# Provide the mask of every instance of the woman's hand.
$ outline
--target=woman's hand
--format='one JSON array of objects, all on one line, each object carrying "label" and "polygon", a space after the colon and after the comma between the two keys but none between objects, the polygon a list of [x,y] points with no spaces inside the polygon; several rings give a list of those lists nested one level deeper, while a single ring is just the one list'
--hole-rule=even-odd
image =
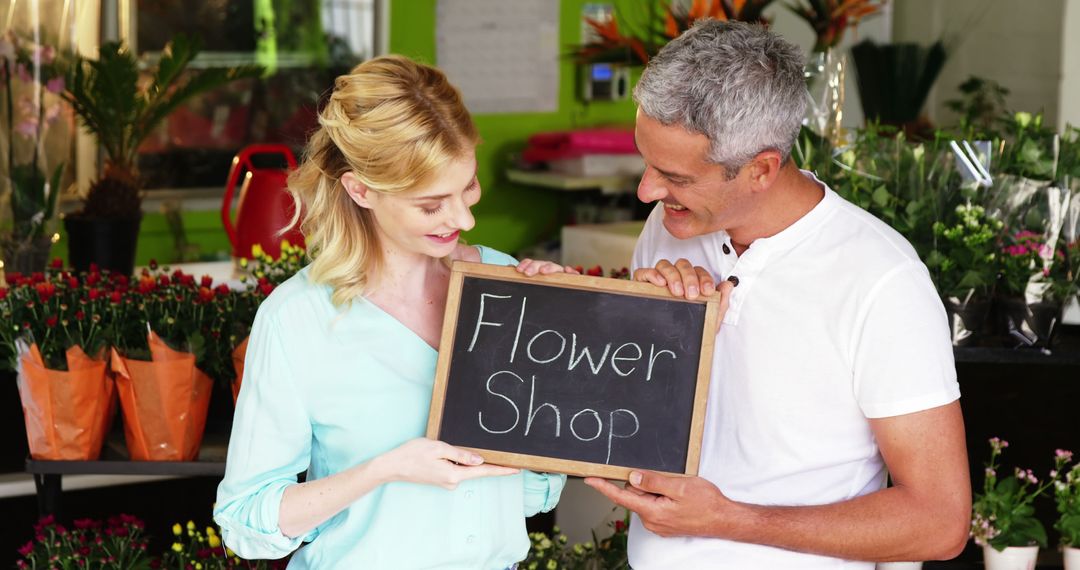
[{"label": "woman's hand", "polygon": [[581,274],[573,267],[569,266],[563,266],[550,261],[534,260],[527,258],[520,261],[516,268],[517,271],[531,277],[537,274],[545,275],[555,273]]},{"label": "woman's hand", "polygon": [[485,464],[483,458],[473,452],[455,447],[440,441],[423,438],[418,438],[409,441],[394,449],[372,460],[372,465],[379,477],[387,481],[402,481],[439,486],[453,491],[461,481],[475,478],[518,474],[518,469]]}]

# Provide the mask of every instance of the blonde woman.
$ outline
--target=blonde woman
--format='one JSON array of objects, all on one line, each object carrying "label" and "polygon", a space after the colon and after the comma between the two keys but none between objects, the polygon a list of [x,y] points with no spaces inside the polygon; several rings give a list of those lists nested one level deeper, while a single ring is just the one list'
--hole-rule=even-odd
[{"label": "blonde woman", "polygon": [[[458,235],[475,225],[470,209],[480,198],[474,149],[479,137],[459,94],[440,71],[394,55],[366,61],[338,80],[306,150],[305,160],[289,180],[289,190],[304,209],[302,225],[313,263],[279,287],[260,307],[253,327],[230,444],[225,478],[220,485],[214,515],[227,545],[243,558],[281,558],[295,551],[288,568],[443,568],[498,569],[510,567],[526,556],[529,544],[523,518],[555,507],[566,478],[485,464],[480,456],[424,437],[449,277],[448,260],[460,259],[505,265],[517,262],[494,249],[461,245]],[[518,270],[530,274],[563,270],[557,266],[524,260]],[[298,483],[296,474],[306,472],[306,482]]]}]

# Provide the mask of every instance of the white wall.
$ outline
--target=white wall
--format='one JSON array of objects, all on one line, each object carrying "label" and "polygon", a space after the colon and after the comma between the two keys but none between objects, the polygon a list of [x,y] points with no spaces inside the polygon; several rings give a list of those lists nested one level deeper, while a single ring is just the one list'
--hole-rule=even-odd
[{"label": "white wall", "polygon": [[[1062,74],[1063,16],[1065,0],[1030,0],[1023,2],[1012,0],[896,0],[894,14],[894,41],[915,41],[926,45],[942,37],[951,51],[927,103],[926,113],[935,124],[951,124],[955,117],[944,105],[947,100],[959,98],[958,85],[972,75],[994,80],[1010,90],[1006,103],[1010,109],[1045,113],[1048,125],[1056,124],[1060,115],[1059,86]],[[1067,0],[1075,5],[1078,0]]]},{"label": "white wall", "polygon": [[1080,0],[1066,0],[1065,4],[1062,31],[1063,29],[1061,80],[1059,103],[1060,103],[1058,122],[1059,131],[1063,129],[1066,123],[1076,126],[1080,126]]}]

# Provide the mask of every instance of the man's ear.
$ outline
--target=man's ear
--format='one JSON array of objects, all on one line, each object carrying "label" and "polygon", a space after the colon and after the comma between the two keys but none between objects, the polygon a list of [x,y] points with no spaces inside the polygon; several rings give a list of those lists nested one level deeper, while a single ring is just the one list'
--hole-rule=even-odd
[{"label": "man's ear", "polygon": [[369,209],[372,208],[369,198],[369,189],[358,177],[354,172],[348,171],[341,176],[340,182],[349,196],[358,206]]},{"label": "man's ear", "polygon": [[751,185],[755,191],[763,190],[771,187],[781,170],[783,163],[782,156],[778,151],[769,149],[761,152],[747,165],[747,169]]}]

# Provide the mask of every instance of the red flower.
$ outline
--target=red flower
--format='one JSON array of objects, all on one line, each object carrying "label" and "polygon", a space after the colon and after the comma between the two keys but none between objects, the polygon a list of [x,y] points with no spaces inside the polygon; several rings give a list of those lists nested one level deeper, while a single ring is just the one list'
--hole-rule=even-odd
[{"label": "red flower", "polygon": [[155,259],[151,259],[149,262],[149,268],[152,270],[156,270],[158,267],[158,263]]},{"label": "red flower", "polygon": [[228,286],[224,284],[221,284],[214,288],[214,292],[219,296],[226,296],[231,292]]},{"label": "red flower", "polygon": [[160,275],[158,281],[161,286],[169,286],[170,284],[170,280],[169,276],[165,275]]},{"label": "red flower", "polygon": [[620,533],[624,531],[626,529],[626,525],[624,521],[622,520],[616,520],[614,523],[615,531],[616,533]]},{"label": "red flower", "polygon": [[203,275],[200,280],[200,286],[202,287],[209,288],[213,286],[213,279],[208,275]]},{"label": "red flower", "polygon": [[51,283],[38,283],[35,287],[41,302],[44,303],[48,301],[56,292],[56,286]]},{"label": "red flower", "polygon": [[49,265],[50,269],[60,269],[63,267],[63,263],[62,259],[57,257],[52,259]]},{"label": "red flower", "polygon": [[95,263],[90,263],[89,266],[89,272],[92,273],[97,273],[100,271],[99,266]]},{"label": "red flower", "polygon": [[213,300],[214,296],[214,292],[207,287],[204,286],[199,288],[198,293],[198,297],[197,301],[200,303],[207,303]]},{"label": "red flower", "polygon": [[100,273],[95,271],[89,273],[86,278],[86,284],[92,286],[96,285],[100,281],[101,277]]},{"label": "red flower", "polygon": [[30,279],[31,283],[40,283],[45,281],[45,277],[44,273],[40,272],[35,272],[31,274]]},{"label": "red flower", "polygon": [[122,299],[122,293],[119,291],[114,291],[110,296],[110,302],[113,304],[117,304],[121,303]]},{"label": "red flower", "polygon": [[90,301],[94,301],[100,298],[102,294],[100,290],[95,287],[91,287],[88,291],[88,297]]},{"label": "red flower", "polygon": [[588,270],[585,275],[594,276],[603,276],[603,271],[601,265],[596,265]]},{"label": "red flower", "polygon": [[268,296],[273,290],[274,286],[268,283],[264,284],[258,286],[259,290],[264,296]]},{"label": "red flower", "polygon": [[48,316],[46,319],[46,326],[50,328],[54,328],[57,325],[58,319],[56,316]]},{"label": "red flower", "polygon": [[4,287],[5,288],[0,288],[0,301],[5,300],[8,295],[8,288]]},{"label": "red flower", "polygon": [[85,318],[85,314],[83,310],[79,310],[75,313],[74,317],[76,320],[81,321]]},{"label": "red flower", "polygon": [[32,540],[18,549],[18,552],[25,557],[29,557],[34,549],[34,545]]},{"label": "red flower", "polygon": [[68,287],[71,289],[76,289],[79,287],[79,283],[77,278],[73,276],[72,276],[68,278]]}]

